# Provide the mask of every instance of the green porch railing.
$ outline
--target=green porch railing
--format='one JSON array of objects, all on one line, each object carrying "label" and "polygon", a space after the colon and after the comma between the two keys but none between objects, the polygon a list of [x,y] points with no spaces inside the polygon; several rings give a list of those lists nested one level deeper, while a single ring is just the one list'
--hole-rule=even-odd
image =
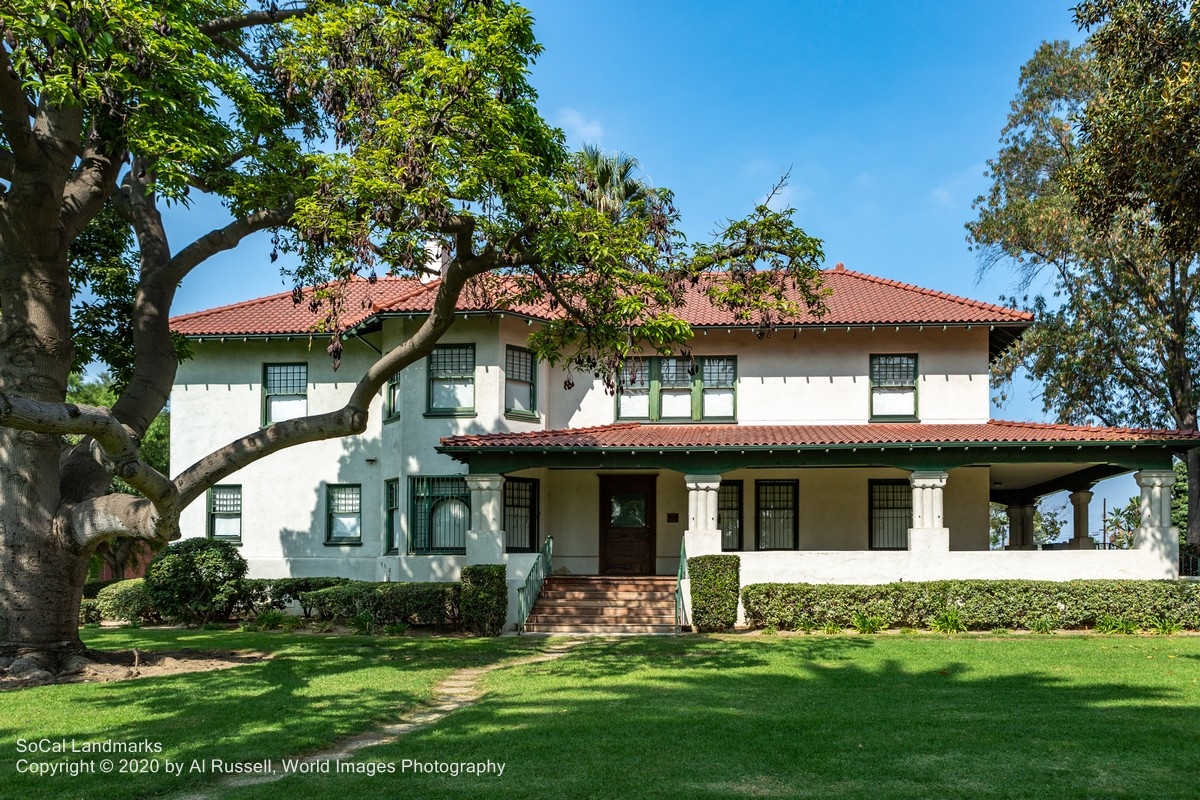
[{"label": "green porch railing", "polygon": [[683,607],[682,582],[688,576],[687,567],[687,560],[685,542],[681,541],[679,565],[677,572],[677,581],[675,593],[675,618],[674,632],[677,636],[682,630]]},{"label": "green porch railing", "polygon": [[535,562],[532,566],[526,578],[524,585],[517,590],[518,612],[517,629],[519,634],[524,632],[526,623],[539,596],[545,579],[551,573],[553,544],[553,536],[547,536]]}]

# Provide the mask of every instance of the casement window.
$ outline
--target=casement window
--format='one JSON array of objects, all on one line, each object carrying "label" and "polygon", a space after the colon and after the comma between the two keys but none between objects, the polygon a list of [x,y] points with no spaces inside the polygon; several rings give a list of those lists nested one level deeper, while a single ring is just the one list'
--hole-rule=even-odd
[{"label": "casement window", "polygon": [[401,373],[397,372],[389,378],[384,390],[384,419],[395,419],[400,416],[402,407],[401,388]]},{"label": "casement window", "polygon": [[507,553],[537,552],[537,534],[539,485],[537,479],[515,478],[506,478],[504,485],[504,525]]},{"label": "casement window", "polygon": [[908,530],[912,525],[912,489],[908,480],[901,479],[868,481],[869,491],[869,545],[871,549],[888,550],[905,550],[908,546]]},{"label": "casement window", "polygon": [[775,550],[798,549],[798,482],[794,480],[759,480],[755,482],[756,500],[757,550]]},{"label": "casement window", "polygon": [[308,412],[307,401],[307,365],[303,363],[289,363],[287,364],[264,364],[263,385],[263,425],[269,425],[286,420],[305,416]]},{"label": "casement window", "polygon": [[617,415],[619,419],[636,419],[658,421],[733,421],[736,416],[735,392],[736,380],[736,358],[729,356],[706,356],[693,358],[675,357],[635,357],[626,360],[622,366],[620,392],[617,398]]},{"label": "casement window", "polygon": [[505,411],[508,416],[532,418],[536,419],[536,361],[532,352],[526,349],[507,345],[505,361]]},{"label": "casement window", "polygon": [[428,381],[427,404],[427,413],[431,415],[452,416],[467,416],[475,414],[475,371],[476,361],[474,344],[454,344],[435,347],[427,360]]},{"label": "casement window", "polygon": [[470,524],[470,494],[465,477],[459,476],[411,476],[409,480],[410,504],[409,527],[409,552],[415,554],[464,554],[466,547],[466,534]]},{"label": "casement window", "polygon": [[336,484],[326,486],[326,506],[327,512],[326,543],[334,545],[351,544],[362,544],[361,486],[357,484]]},{"label": "casement window", "polygon": [[399,552],[399,483],[398,479],[385,480],[385,507],[384,554],[395,554]]},{"label": "casement window", "polygon": [[209,538],[238,543],[242,541],[242,487],[238,485],[215,485],[208,491],[208,518],[207,531]]},{"label": "casement window", "polygon": [[917,421],[917,356],[912,354],[881,354],[870,356],[870,420],[875,421]]},{"label": "casement window", "polygon": [[722,533],[722,551],[741,551],[743,546],[742,537],[743,491],[743,481],[721,481],[718,491],[718,507],[717,524]]}]

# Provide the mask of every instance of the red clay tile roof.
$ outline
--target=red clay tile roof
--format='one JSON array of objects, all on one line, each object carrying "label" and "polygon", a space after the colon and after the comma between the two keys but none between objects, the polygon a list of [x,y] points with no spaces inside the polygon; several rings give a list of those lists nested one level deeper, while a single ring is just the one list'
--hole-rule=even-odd
[{"label": "red clay tile roof", "polygon": [[[1033,321],[1031,314],[840,268],[822,271],[824,283],[832,292],[826,299],[827,313],[819,318],[806,312],[794,324],[819,325],[1004,324],[1024,327]],[[257,299],[175,317],[171,322],[172,329],[187,336],[308,334],[320,317],[309,310],[307,302],[294,303],[290,291]],[[373,284],[363,279],[350,282],[344,305],[343,325],[351,327],[377,314],[426,312],[431,308],[437,281],[424,286],[412,278],[380,278]],[[714,307],[704,295],[704,282],[687,291],[681,316],[695,327],[728,327],[749,325],[735,320],[730,312]],[[506,311],[545,320],[552,312],[544,306],[509,307]],[[462,311],[490,311],[465,295],[458,306]],[[311,289],[303,294],[306,299],[311,296]]]},{"label": "red clay tile roof", "polygon": [[452,436],[440,440],[444,449],[484,448],[507,449],[524,448],[612,449],[616,450],[727,447],[771,447],[792,448],[884,445],[892,444],[1073,443],[1111,442],[1126,443],[1200,440],[1200,434],[1167,430],[1093,427],[991,420],[981,424],[946,424],[884,423],[852,425],[766,425],[642,424],[633,422],[586,428],[526,432]]}]

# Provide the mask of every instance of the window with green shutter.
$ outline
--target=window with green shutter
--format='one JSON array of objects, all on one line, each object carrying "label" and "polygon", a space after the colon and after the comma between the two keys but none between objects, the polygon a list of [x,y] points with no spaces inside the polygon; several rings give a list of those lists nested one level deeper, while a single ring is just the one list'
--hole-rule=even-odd
[{"label": "window with green shutter", "polygon": [[703,356],[694,358],[682,357],[637,357],[626,359],[621,369],[621,386],[617,396],[617,418],[622,419],[673,422],[698,421],[736,421],[736,358],[731,356]]},{"label": "window with green shutter", "polygon": [[385,554],[395,554],[399,552],[399,483],[398,479],[385,480],[385,529],[384,550]]},{"label": "window with green shutter", "polygon": [[507,345],[505,363],[505,413],[510,416],[536,419],[536,361],[532,352],[526,349]]}]

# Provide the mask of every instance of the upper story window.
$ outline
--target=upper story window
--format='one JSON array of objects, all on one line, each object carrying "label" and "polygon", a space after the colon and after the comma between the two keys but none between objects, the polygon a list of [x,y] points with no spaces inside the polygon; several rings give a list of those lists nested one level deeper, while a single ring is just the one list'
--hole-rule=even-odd
[{"label": "upper story window", "polygon": [[384,404],[384,419],[393,419],[400,416],[402,400],[401,393],[401,373],[397,372],[390,377],[385,387]]},{"label": "upper story window", "polygon": [[622,389],[618,397],[618,418],[623,419],[640,419],[669,421],[734,420],[736,415],[735,393],[736,375],[736,358],[731,356],[706,356],[694,358],[670,357],[640,357],[627,359],[622,368]]},{"label": "upper story window", "polygon": [[428,357],[428,374],[427,413],[431,415],[473,415],[475,411],[475,344],[454,344],[437,346]]},{"label": "upper story window", "polygon": [[240,543],[242,539],[242,487],[238,485],[215,485],[208,490],[208,534],[210,538]]},{"label": "upper story window", "polygon": [[505,369],[505,413],[510,416],[536,418],[536,361],[532,352],[526,349],[510,346],[506,347]]},{"label": "upper story window", "polygon": [[307,365],[303,363],[290,363],[286,364],[264,364],[263,390],[264,394],[263,425],[269,425],[281,421],[305,416],[307,412]]},{"label": "upper story window", "polygon": [[870,356],[870,420],[875,421],[917,421],[917,356],[913,354],[879,354]]}]

